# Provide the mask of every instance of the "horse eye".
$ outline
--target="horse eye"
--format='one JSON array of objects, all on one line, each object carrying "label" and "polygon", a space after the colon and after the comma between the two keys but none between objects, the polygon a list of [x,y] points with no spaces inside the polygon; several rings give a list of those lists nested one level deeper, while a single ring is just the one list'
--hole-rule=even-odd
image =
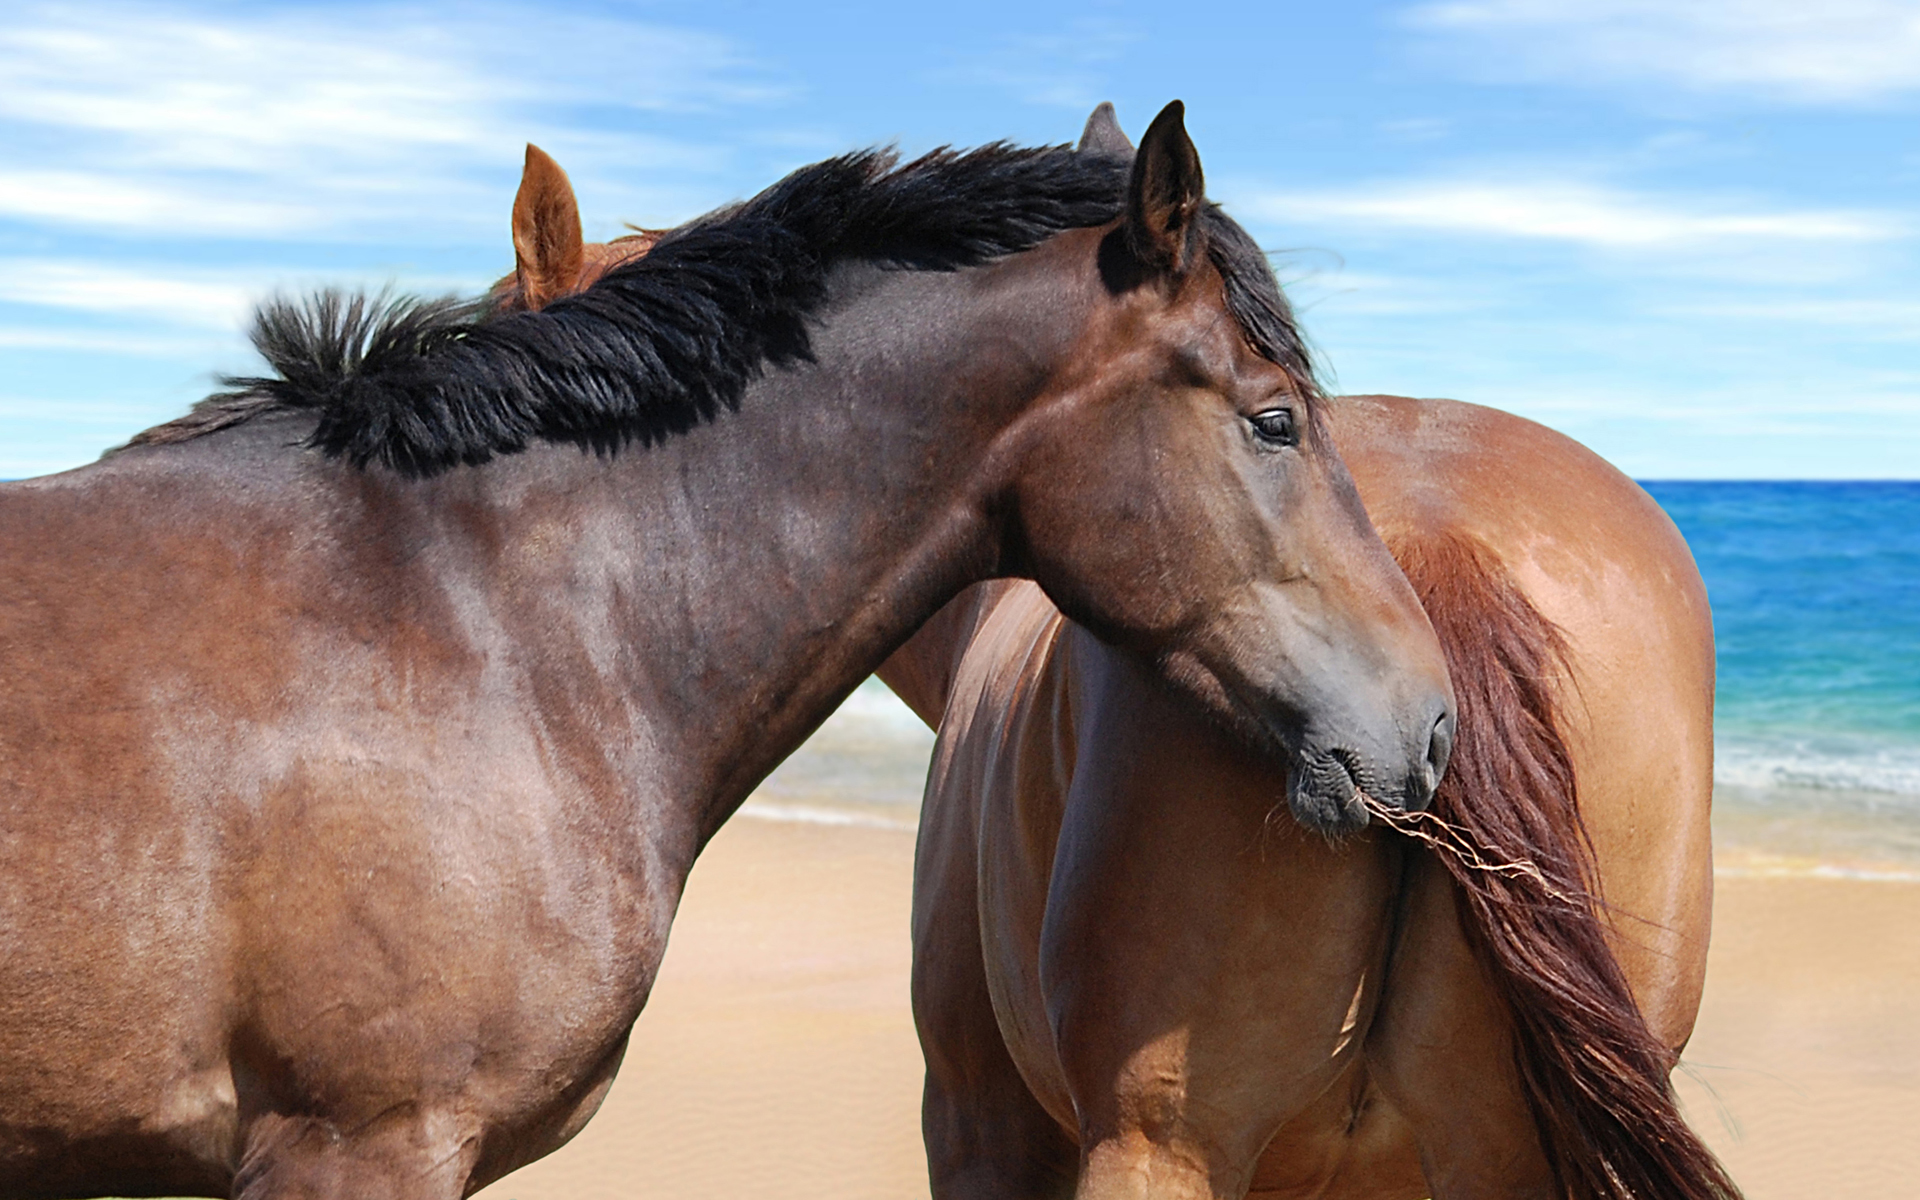
[{"label": "horse eye", "polygon": [[1264,443],[1277,447],[1293,446],[1298,444],[1298,435],[1294,411],[1289,408],[1275,408],[1255,414],[1249,418],[1257,437]]}]

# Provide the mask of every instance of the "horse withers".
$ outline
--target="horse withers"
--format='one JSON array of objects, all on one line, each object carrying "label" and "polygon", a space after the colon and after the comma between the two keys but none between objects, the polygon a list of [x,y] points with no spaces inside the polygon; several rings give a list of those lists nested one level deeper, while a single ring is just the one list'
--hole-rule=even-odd
[{"label": "horse withers", "polygon": [[1300,808],[1351,821],[1361,792],[1412,811],[1430,800],[1452,718],[1444,661],[1419,605],[1370,529],[1317,414],[1320,402],[1270,273],[1244,233],[1204,201],[1198,158],[1171,106],[1131,166],[1056,149],[939,152],[903,166],[870,152],[807,167],[746,204],[663,235],[649,253],[541,310],[474,319],[462,307],[331,298],[265,309],[255,337],[272,368],[89,468],[0,487],[0,1195],[461,1196],[556,1147],[585,1123],[605,1093],[654,976],[689,865],[754,785],[915,628],[973,581],[1022,575],[1255,750],[1331,764],[1299,791]]}]

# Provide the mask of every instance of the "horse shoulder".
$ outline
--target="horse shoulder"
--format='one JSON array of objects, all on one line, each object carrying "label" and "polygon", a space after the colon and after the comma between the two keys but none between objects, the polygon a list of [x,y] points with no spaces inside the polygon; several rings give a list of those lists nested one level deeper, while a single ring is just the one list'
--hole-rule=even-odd
[{"label": "horse shoulder", "polygon": [[1038,975],[1039,943],[1066,790],[1072,772],[1072,731],[1062,633],[1070,627],[1036,585],[1019,582],[1000,591],[985,608],[955,672],[929,781],[916,874],[916,941],[942,935],[920,918],[942,910],[943,893],[975,891],[979,957],[997,1023],[1008,1052],[1042,1105],[1071,1129],[1071,1108],[1060,1073]]}]

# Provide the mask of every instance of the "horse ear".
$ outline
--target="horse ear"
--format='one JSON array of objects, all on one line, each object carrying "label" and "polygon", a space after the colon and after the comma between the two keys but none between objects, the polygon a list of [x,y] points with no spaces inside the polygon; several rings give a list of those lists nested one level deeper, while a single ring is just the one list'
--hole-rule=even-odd
[{"label": "horse ear", "polygon": [[1145,268],[1178,276],[1192,265],[1200,217],[1205,203],[1203,174],[1198,154],[1184,127],[1184,104],[1175,99],[1160,112],[1146,131],[1134,160],[1123,227],[1128,246]]},{"label": "horse ear", "polygon": [[536,310],[574,289],[583,265],[583,232],[576,199],[565,171],[544,151],[529,142],[526,149],[525,167],[512,212],[512,236],[516,257],[515,278],[527,307]]},{"label": "horse ear", "polygon": [[1076,147],[1077,153],[1089,153],[1119,158],[1131,158],[1135,149],[1118,122],[1114,106],[1109,102],[1101,102],[1089,116]]}]

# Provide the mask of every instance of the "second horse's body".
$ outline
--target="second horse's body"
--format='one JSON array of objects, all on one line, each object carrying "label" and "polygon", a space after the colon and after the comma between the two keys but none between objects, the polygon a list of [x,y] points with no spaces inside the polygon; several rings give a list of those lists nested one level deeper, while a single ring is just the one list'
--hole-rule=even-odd
[{"label": "second horse's body", "polygon": [[[1154,678],[1137,656],[1094,639],[1024,584],[983,585],[950,605],[883,666],[881,675],[940,733],[923,811],[915,877],[914,1008],[928,1067],[923,1119],[935,1196],[1319,1200],[1720,1198],[1737,1190],[1677,1112],[1667,1077],[1698,1011],[1710,918],[1713,640],[1704,589],[1683,540],[1650,497],[1583,447],[1529,422],[1469,404],[1351,396],[1329,404],[1327,420],[1375,524],[1413,584],[1444,646],[1460,707],[1457,751],[1430,821],[1374,806],[1384,827],[1328,841],[1286,814],[1305,763],[1280,778]],[[1129,150],[1107,105],[1091,118],[1082,146]]]},{"label": "second horse's body", "polygon": [[[1382,827],[1331,843],[1285,816],[1282,783],[1119,652],[1079,630],[1028,584],[985,584],[953,603],[883,667],[881,675],[941,732],[922,818],[915,887],[915,1012],[928,1062],[924,1124],[936,1197],[1285,1197],[1289,1200],[1724,1195],[1725,1179],[1679,1122],[1664,1077],[1691,1030],[1703,983],[1711,900],[1710,808],[1713,653],[1705,596],[1683,542],[1650,498],[1586,450],[1532,423],[1468,404],[1347,396],[1329,405],[1331,428],[1375,522],[1413,581],[1448,653],[1460,706],[1460,738],[1436,813],[1473,828],[1493,867],[1524,861],[1551,884],[1468,871],[1464,889],[1440,856]],[[1586,906],[1579,816],[1590,834],[1605,918]],[[1594,1184],[1613,1169],[1633,1192]]]}]

